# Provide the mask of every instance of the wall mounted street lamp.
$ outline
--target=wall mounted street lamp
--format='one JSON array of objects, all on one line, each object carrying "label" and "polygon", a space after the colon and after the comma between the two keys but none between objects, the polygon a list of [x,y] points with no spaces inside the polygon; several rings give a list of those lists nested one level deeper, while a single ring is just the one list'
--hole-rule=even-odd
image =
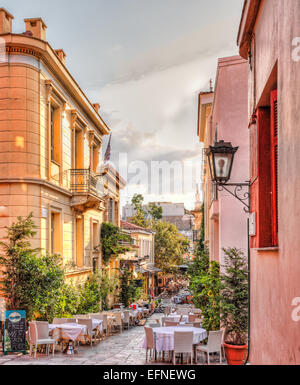
[{"label": "wall mounted street lamp", "polygon": [[[234,158],[237,151],[238,151],[239,147],[233,147],[231,143],[222,141],[220,141],[211,146],[205,151],[208,158],[212,182],[216,185],[218,191],[226,191],[240,201],[245,206],[244,210],[247,214],[251,214],[250,186],[250,182],[238,183],[227,183],[230,181]],[[251,285],[250,276],[250,221],[248,217],[247,235],[248,239],[248,355],[244,365],[246,365],[250,356],[250,283]],[[246,187],[247,191],[243,192]]]},{"label": "wall mounted street lamp", "polygon": [[[231,177],[232,168],[235,155],[239,148],[240,147],[233,147],[231,143],[222,141],[215,143],[215,146],[211,146],[206,150],[206,154],[208,159],[212,181],[216,186],[219,192],[225,190],[239,200],[245,207],[244,209],[246,213],[250,213],[250,182],[240,183],[228,183]],[[243,188],[248,187],[247,192],[243,193]]]}]

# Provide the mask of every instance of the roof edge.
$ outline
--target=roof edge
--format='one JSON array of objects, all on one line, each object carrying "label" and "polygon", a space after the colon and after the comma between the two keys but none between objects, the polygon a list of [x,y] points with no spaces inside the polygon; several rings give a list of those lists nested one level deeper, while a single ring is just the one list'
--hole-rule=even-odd
[{"label": "roof edge", "polygon": [[260,6],[262,2],[261,0],[245,0],[242,12],[241,19],[238,32],[237,40],[237,44],[240,49],[240,56],[244,58],[244,59],[248,59],[248,54],[251,38],[257,17]]}]

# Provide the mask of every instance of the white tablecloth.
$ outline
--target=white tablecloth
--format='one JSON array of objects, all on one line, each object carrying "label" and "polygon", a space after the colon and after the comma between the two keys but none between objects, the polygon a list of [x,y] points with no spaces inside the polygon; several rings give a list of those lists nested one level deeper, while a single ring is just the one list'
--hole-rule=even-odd
[{"label": "white tablecloth", "polygon": [[[194,337],[193,344],[196,345],[207,338],[207,334],[206,330],[198,328],[188,327],[164,327],[160,328],[155,328],[153,329],[156,346],[156,350],[159,352],[170,351],[174,351],[174,331],[181,332],[193,332]],[[147,345],[145,337],[143,348],[146,349]]]},{"label": "white tablecloth", "polygon": [[50,324],[49,326],[49,330],[51,331],[57,329],[61,330],[60,331],[60,337],[74,341],[83,333],[84,335],[86,332],[86,326],[84,325],[75,324],[69,323],[65,323],[67,324]]},{"label": "white tablecloth", "polygon": [[[181,315],[173,314],[167,317],[168,322],[169,321],[179,322],[181,317]],[[184,323],[188,322],[189,318],[189,316],[187,315],[183,315],[182,318],[181,322],[185,322]]]}]

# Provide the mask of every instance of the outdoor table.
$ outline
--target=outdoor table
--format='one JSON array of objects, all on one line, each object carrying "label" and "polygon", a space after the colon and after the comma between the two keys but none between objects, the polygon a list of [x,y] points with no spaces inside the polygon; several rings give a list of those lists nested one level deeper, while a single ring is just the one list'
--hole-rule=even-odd
[{"label": "outdoor table", "polygon": [[86,326],[84,325],[70,323],[67,323],[63,324],[50,324],[49,327],[50,332],[52,331],[59,330],[59,335],[56,337],[66,339],[69,341],[68,345],[64,352],[65,353],[66,353],[70,344],[77,340],[82,333],[86,333]]},{"label": "outdoor table", "polygon": [[[171,320],[175,322],[179,322],[180,321],[181,315],[174,314],[170,314],[167,318],[167,320],[168,320],[172,321]],[[189,316],[187,315],[183,315],[181,321],[185,323],[189,321]]]},{"label": "outdoor table", "polygon": [[[205,329],[190,327],[162,327],[160,328],[153,328],[154,337],[156,349],[157,352],[166,352],[174,350],[174,335],[175,331],[178,332],[193,332],[193,346],[197,345],[208,337],[207,332]],[[147,342],[145,337],[143,348],[146,349],[147,347]]]}]

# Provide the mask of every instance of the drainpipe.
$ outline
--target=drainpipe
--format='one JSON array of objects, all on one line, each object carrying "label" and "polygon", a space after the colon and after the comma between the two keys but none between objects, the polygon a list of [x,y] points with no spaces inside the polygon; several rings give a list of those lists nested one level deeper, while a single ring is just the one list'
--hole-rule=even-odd
[{"label": "drainpipe", "polygon": [[247,222],[248,238],[248,351],[247,358],[244,364],[245,365],[247,365],[249,361],[250,355],[250,344],[251,340],[250,335],[251,332],[250,327],[250,320],[251,302],[250,304],[251,296],[251,279],[250,272],[251,274],[250,261],[250,221],[249,217]]}]

